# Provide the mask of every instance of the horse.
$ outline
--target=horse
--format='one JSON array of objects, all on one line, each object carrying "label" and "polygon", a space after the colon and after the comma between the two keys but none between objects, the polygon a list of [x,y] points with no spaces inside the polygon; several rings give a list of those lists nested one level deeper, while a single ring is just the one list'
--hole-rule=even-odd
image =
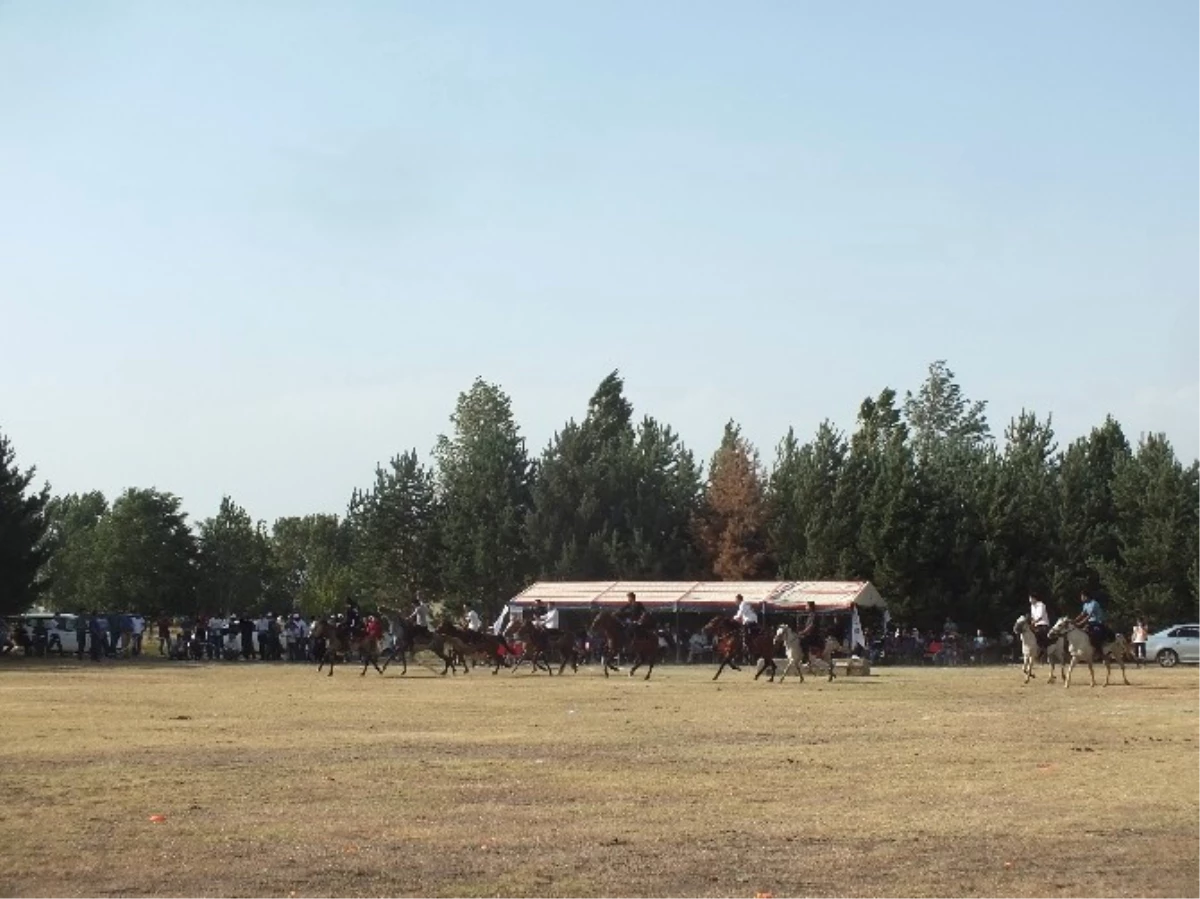
[{"label": "horse", "polygon": [[392,661],[398,656],[402,665],[401,675],[407,674],[407,655],[421,649],[428,649],[444,662],[444,666],[440,674],[444,675],[452,669],[457,674],[457,666],[451,653],[446,652],[447,638],[423,626],[412,623],[397,610],[386,608],[382,611],[389,613],[388,621],[395,640],[384,661],[383,669],[385,672]]},{"label": "horse", "polygon": [[794,671],[803,684],[804,676],[801,666],[804,660],[804,649],[798,635],[787,623],[783,623],[776,629],[775,642],[783,644],[788,663],[780,677],[780,684],[784,682],[788,673]]},{"label": "horse", "polygon": [[348,657],[354,651],[358,651],[363,659],[363,669],[360,675],[364,676],[368,665],[373,665],[382,676],[385,670],[378,665],[380,653],[379,638],[366,632],[348,635],[342,632],[330,622],[321,620],[314,625],[311,632],[313,640],[324,639],[326,648],[319,662],[318,673],[322,670],[327,660],[329,665],[329,676],[332,676],[337,655],[341,653]]},{"label": "horse", "polygon": [[603,637],[601,660],[605,677],[609,677],[609,671],[620,671],[613,659],[623,652],[633,658],[634,663],[629,672],[631,677],[644,662],[648,665],[644,680],[649,679],[659,655],[659,638],[647,613],[628,633],[611,611],[605,610],[598,613],[589,629],[589,633],[600,633]]},{"label": "horse", "polygon": [[[1026,684],[1033,676],[1033,666],[1040,656],[1042,648],[1038,645],[1036,635],[1027,617],[1023,615],[1017,619],[1012,632],[1020,637],[1023,654],[1023,671]],[[1047,662],[1050,666],[1050,675],[1048,683],[1054,683],[1056,664],[1065,678],[1068,652],[1065,637],[1060,637],[1045,648]]]},{"label": "horse", "polygon": [[504,638],[485,632],[477,632],[461,628],[447,620],[437,627],[437,632],[448,638],[454,638],[463,648],[463,663],[465,668],[467,664],[466,655],[485,659],[493,663],[493,674],[498,673],[499,669],[514,652]]},{"label": "horse", "polygon": [[721,661],[713,680],[718,678],[727,665],[735,671],[741,670],[737,663],[737,659],[744,651],[749,657],[758,661],[755,681],[766,671],[770,670],[770,682],[774,682],[777,669],[774,659],[775,639],[773,635],[761,632],[747,636],[731,617],[716,616],[703,626],[702,632],[711,639],[715,654]]},{"label": "horse", "polygon": [[557,674],[562,675],[568,662],[572,665],[573,672],[577,672],[580,660],[574,636],[570,631],[538,628],[531,619],[523,619],[517,618],[509,626],[505,634],[513,634],[520,639],[525,648],[524,655],[531,661],[533,674],[540,666],[550,674],[554,674],[549,664],[552,652],[557,652],[562,661]]},{"label": "horse", "polygon": [[[1071,619],[1064,617],[1058,620],[1048,634],[1053,640],[1065,635],[1071,658],[1064,679],[1064,687],[1069,688],[1071,675],[1078,660],[1082,660],[1088,665],[1092,687],[1096,686],[1094,669],[1095,651],[1088,633],[1077,626]],[[1130,650],[1122,634],[1116,634],[1114,640],[1104,642],[1100,654],[1106,666],[1105,688],[1110,683],[1112,660],[1118,661],[1125,686],[1130,684],[1126,675],[1124,661]]]}]

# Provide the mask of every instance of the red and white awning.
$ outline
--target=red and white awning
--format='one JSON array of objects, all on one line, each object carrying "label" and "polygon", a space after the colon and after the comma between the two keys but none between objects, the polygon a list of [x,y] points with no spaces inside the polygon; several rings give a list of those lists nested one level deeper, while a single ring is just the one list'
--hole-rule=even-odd
[{"label": "red and white awning", "polygon": [[559,582],[541,581],[533,584],[514,598],[509,604],[518,608],[530,607],[540,600],[568,610],[618,606],[624,603],[627,593],[634,592],[646,609],[692,611],[734,609],[738,593],[753,604],[763,606],[769,611],[803,611],[811,600],[820,612],[848,611],[852,606],[886,608],[886,604],[873,585],[865,581],[836,582],[832,581],[795,582],[789,581],[646,582],[630,581],[580,582]]}]

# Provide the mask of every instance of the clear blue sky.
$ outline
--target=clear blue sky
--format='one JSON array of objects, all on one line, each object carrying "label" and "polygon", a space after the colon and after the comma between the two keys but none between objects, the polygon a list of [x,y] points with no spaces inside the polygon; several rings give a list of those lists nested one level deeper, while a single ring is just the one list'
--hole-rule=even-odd
[{"label": "clear blue sky", "polygon": [[917,389],[931,360],[946,358],[970,397],[987,400],[996,432],[1023,407],[1052,414],[1063,444],[1114,413],[1130,434],[1164,430],[1187,461],[1199,451],[1198,15],[1196,2],[521,3],[65,2],[0,3],[0,298],[3,326],[0,425],[56,492],[153,486],[180,494],[194,518],[211,515],[226,492],[259,517],[343,510],[352,488],[370,482],[375,463],[413,446],[426,454],[476,374],[507,389],[531,449],[538,452],[612,368],[620,368],[635,410],[671,423],[705,460],[732,416],[769,460],[789,424],[806,440],[825,416],[850,429],[860,399],[883,388]]}]

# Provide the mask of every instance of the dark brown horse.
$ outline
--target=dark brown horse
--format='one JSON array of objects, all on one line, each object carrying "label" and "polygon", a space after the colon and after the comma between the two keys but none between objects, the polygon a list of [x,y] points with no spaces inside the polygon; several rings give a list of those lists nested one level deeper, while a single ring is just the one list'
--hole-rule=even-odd
[{"label": "dark brown horse", "polygon": [[659,638],[647,613],[628,631],[611,612],[605,610],[600,612],[593,621],[588,632],[601,634],[604,638],[601,658],[605,676],[609,676],[609,671],[619,671],[614,659],[622,654],[630,657],[635,661],[628,674],[632,676],[643,663],[648,665],[645,679],[649,679],[659,654]]},{"label": "dark brown horse", "polygon": [[715,656],[721,661],[713,680],[717,679],[727,665],[735,671],[741,670],[737,663],[738,659],[744,655],[758,662],[755,681],[767,670],[771,672],[769,680],[773,683],[777,668],[774,658],[775,650],[775,640],[772,634],[760,632],[756,634],[746,635],[741,627],[731,618],[716,616],[702,628],[702,632],[712,641]]},{"label": "dark brown horse", "polygon": [[407,656],[421,649],[428,649],[444,662],[444,666],[440,674],[444,675],[452,670],[457,674],[457,667],[454,656],[454,647],[447,645],[449,638],[410,621],[397,610],[385,608],[391,630],[395,639],[394,645],[385,658],[383,668],[384,672],[394,659],[399,658],[402,668],[401,674],[407,674]]},{"label": "dark brown horse", "polygon": [[570,631],[538,628],[532,620],[517,619],[506,629],[506,634],[515,634],[524,645],[524,657],[529,659],[533,665],[532,674],[539,666],[552,673],[549,663],[554,653],[562,660],[557,674],[563,674],[566,666],[570,662],[574,673],[578,670],[579,658],[574,636]]},{"label": "dark brown horse", "polygon": [[493,664],[493,674],[497,674],[500,668],[513,653],[512,649],[503,638],[487,632],[478,632],[458,627],[452,622],[447,620],[438,625],[437,632],[448,638],[453,638],[462,649],[461,653],[463,665],[467,667],[468,657],[483,659]]},{"label": "dark brown horse", "polygon": [[381,675],[385,671],[377,664],[380,656],[380,642],[378,638],[365,632],[349,635],[328,621],[321,620],[312,627],[311,637],[314,641],[325,640],[325,651],[320,661],[318,671],[319,673],[327,662],[329,666],[329,676],[333,675],[334,664],[339,654],[348,659],[354,652],[358,652],[363,660],[363,668],[361,673],[364,677],[368,665],[373,665]]}]

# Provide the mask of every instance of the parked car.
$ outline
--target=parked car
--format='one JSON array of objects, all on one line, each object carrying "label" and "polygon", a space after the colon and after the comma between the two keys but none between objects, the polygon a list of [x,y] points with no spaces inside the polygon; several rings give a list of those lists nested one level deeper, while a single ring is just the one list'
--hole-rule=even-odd
[{"label": "parked car", "polygon": [[1156,660],[1164,667],[1172,667],[1180,663],[1200,663],[1200,624],[1186,624],[1169,627],[1148,637],[1146,645],[1146,659]]},{"label": "parked car", "polygon": [[36,623],[40,621],[46,629],[48,644],[53,642],[53,635],[57,635],[61,645],[62,653],[76,653],[78,645],[75,629],[75,622],[76,616],[72,614],[30,613],[21,616],[27,632],[31,637]]}]

